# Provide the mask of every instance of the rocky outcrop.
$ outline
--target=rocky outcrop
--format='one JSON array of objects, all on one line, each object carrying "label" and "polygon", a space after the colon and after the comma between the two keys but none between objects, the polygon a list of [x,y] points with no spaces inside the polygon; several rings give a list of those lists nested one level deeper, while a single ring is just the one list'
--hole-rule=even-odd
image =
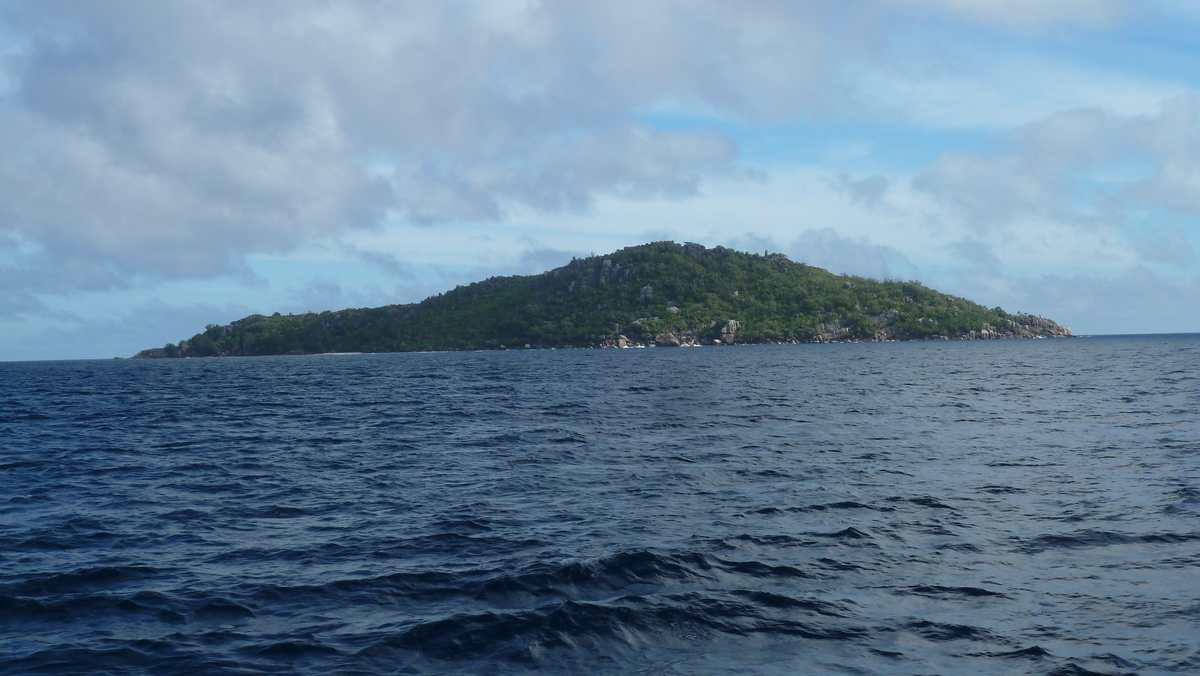
[{"label": "rocky outcrop", "polygon": [[131,358],[138,359],[150,359],[169,358],[171,357],[164,348],[151,348],[140,351]]},{"label": "rocky outcrop", "polygon": [[824,343],[833,342],[837,342],[845,335],[850,333],[850,329],[841,325],[840,319],[834,319],[818,324],[812,342]]},{"label": "rocky outcrop", "polygon": [[[584,287],[600,287],[630,283],[635,278],[637,271],[634,266],[624,265],[607,258],[602,260],[598,266],[592,266],[593,259],[583,259],[575,258],[568,265],[542,274],[540,282],[535,286],[539,288],[547,281],[560,278],[563,274],[576,276],[567,287],[568,293],[574,294]],[[502,281],[506,278],[493,278]]]},{"label": "rocky outcrop", "polygon": [[892,322],[900,313],[896,310],[889,310],[887,311],[871,317],[872,321],[882,325]]},{"label": "rocky outcrop", "polygon": [[[1069,327],[1060,325],[1046,318],[1029,315],[1018,315],[1013,319],[1009,319],[1009,332],[1015,337],[1027,338],[1040,337],[1070,337],[1074,336]],[[985,324],[984,329],[991,328]]]},{"label": "rocky outcrop", "polygon": [[681,344],[680,338],[671,333],[661,333],[656,335],[654,341],[657,346],[664,347],[679,347]]},{"label": "rocky outcrop", "polygon": [[977,340],[1026,338],[1059,338],[1074,337],[1069,327],[1060,325],[1048,319],[1029,315],[1018,315],[1013,318],[1007,319],[1004,326],[997,327],[985,322],[980,329],[970,331],[959,337],[960,339]]},{"label": "rocky outcrop", "polygon": [[736,335],[741,326],[737,320],[729,319],[720,330],[719,340],[724,344],[732,344],[736,339]]}]

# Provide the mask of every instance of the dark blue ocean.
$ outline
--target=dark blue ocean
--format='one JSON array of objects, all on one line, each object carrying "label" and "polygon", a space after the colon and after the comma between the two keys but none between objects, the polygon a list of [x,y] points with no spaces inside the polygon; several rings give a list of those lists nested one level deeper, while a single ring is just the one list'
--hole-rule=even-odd
[{"label": "dark blue ocean", "polygon": [[1006,674],[1200,674],[1200,335],[1049,340],[363,355],[177,360],[0,363],[0,673],[9,674]]}]

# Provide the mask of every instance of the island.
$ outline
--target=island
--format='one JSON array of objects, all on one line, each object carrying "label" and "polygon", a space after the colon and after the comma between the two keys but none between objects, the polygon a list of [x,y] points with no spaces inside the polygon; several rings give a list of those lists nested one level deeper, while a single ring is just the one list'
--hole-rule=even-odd
[{"label": "island", "polygon": [[1071,329],[1039,316],[1010,313],[932,290],[915,281],[880,280],[838,274],[791,260],[781,253],[755,254],[691,243],[655,242],[576,260],[542,274],[494,277],[450,290],[416,303],[300,314],[252,315],[225,325],[211,324],[189,339],[141,351],[134,358],[162,358],[372,352],[725,345],[747,344],[1071,337]]}]

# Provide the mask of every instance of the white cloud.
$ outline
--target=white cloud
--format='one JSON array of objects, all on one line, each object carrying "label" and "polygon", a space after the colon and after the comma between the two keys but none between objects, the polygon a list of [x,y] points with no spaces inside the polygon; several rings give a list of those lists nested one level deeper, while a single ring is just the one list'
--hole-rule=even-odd
[{"label": "white cloud", "polygon": [[1194,310],[1200,306],[1200,276],[1175,277],[1159,275],[1145,268],[1136,266],[1115,275],[1061,275],[1055,274],[1017,279],[1012,283],[1013,303],[1018,307],[1038,307],[1039,311],[1071,327],[1078,333],[1110,334],[1125,333],[1172,333],[1195,332]]},{"label": "white cloud", "polygon": [[298,2],[269,9],[241,3],[25,4],[0,14],[12,31],[25,37],[4,69],[11,86],[0,110],[0,231],[34,243],[41,255],[24,258],[25,281],[37,291],[121,287],[139,278],[205,277],[235,271],[246,254],[283,251],[348,229],[377,227],[386,212],[418,222],[501,218],[500,201],[515,201],[551,211],[585,208],[598,193],[633,197],[692,194],[705,173],[726,171],[737,152],[732,141],[710,130],[653,130],[623,117],[629,104],[662,95],[667,83],[686,77],[702,39],[668,27],[669,14],[629,7],[626,16],[678,40],[678,53],[653,59],[649,46],[629,41],[615,17],[602,13],[526,3],[461,3],[391,6],[352,2]]},{"label": "white cloud", "polygon": [[1140,213],[1158,211],[1193,218],[1200,217],[1200,98],[1188,97],[1174,100],[1153,116],[1122,116],[1094,109],[1065,111],[1015,131],[1004,149],[990,153],[946,152],[916,178],[915,186],[958,212],[979,233],[1008,226],[1026,218],[1043,218],[1066,225],[1089,228],[1104,226],[1122,228],[1138,222]]},{"label": "white cloud", "polygon": [[1136,251],[1147,261],[1167,263],[1182,268],[1187,268],[1191,266],[1195,259],[1194,251],[1180,228],[1168,228],[1161,233],[1141,238],[1136,243]]},{"label": "white cloud", "polygon": [[1071,24],[1092,27],[1102,27],[1110,24],[1135,7],[1133,0],[885,0],[888,4],[904,7],[921,7],[951,15],[959,19],[996,26],[1025,33],[1038,31],[1054,25]]},{"label": "white cloud", "polygon": [[[196,278],[237,272],[248,254],[280,252],[348,230],[379,227],[384,215],[424,223],[499,220],[513,203],[551,212],[585,209],[604,194],[630,199],[694,195],[704,178],[738,170],[736,144],[720,132],[695,128],[654,129],[633,120],[630,112],[666,105],[763,124],[849,111],[870,100],[869,115],[888,111],[866,93],[882,75],[899,92],[909,82],[938,81],[894,71],[887,38],[891,17],[930,14],[1004,23],[1009,13],[985,2],[876,2],[848,5],[811,1],[736,3],[684,0],[548,3],[507,0],[401,4],[300,0],[270,7],[252,3],[13,3],[0,10],[5,46],[0,51],[0,231],[33,242],[41,253],[19,265],[28,286],[38,291],[121,287],[139,279]],[[1085,14],[1077,2],[1022,3],[1021,23],[1082,22],[1113,14],[1118,3],[1102,2]]]},{"label": "white cloud", "polygon": [[889,181],[887,177],[882,175],[875,175],[858,178],[852,177],[845,173],[841,173],[836,178],[831,180],[831,185],[847,194],[852,201],[870,207],[880,207],[886,204],[885,198],[889,187]]},{"label": "white cloud", "polygon": [[222,306],[204,303],[177,305],[155,299],[127,309],[119,314],[103,317],[88,317],[62,311],[54,312],[49,326],[44,322],[29,323],[17,321],[11,322],[0,336],[0,352],[6,359],[21,360],[68,358],[97,358],[128,357],[141,350],[190,337],[211,322],[223,322],[251,314],[248,309],[235,303]]},{"label": "white cloud", "polygon": [[920,276],[914,265],[895,248],[871,243],[867,237],[850,238],[839,235],[833,228],[805,229],[791,246],[792,256],[797,260],[841,274],[850,274],[880,279],[912,279]]},{"label": "white cloud", "polygon": [[936,51],[931,55],[912,55],[896,64],[864,69],[855,80],[855,98],[868,109],[908,122],[916,127],[933,130],[1005,130],[1035,122],[1062,111],[1089,108],[1125,115],[1157,114],[1166,103],[1191,91],[1185,84],[1149,79],[1140,74],[1119,71],[1112,68],[1074,63],[1057,55],[1018,53],[988,45],[976,46],[959,44]]}]

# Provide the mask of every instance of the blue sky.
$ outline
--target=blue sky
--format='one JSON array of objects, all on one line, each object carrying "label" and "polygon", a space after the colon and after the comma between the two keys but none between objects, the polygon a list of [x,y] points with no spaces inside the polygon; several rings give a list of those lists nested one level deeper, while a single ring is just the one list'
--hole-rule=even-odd
[{"label": "blue sky", "polygon": [[661,239],[774,251],[837,272],[910,279],[993,306],[1045,315],[1082,333],[1200,332],[1200,70],[1200,4],[1173,0],[873,0],[535,2],[531,0],[407,3],[297,2],[7,2],[0,10],[0,360],[122,357],[252,313],[297,312],[409,302],[490,275],[538,272],[590,254]]}]

